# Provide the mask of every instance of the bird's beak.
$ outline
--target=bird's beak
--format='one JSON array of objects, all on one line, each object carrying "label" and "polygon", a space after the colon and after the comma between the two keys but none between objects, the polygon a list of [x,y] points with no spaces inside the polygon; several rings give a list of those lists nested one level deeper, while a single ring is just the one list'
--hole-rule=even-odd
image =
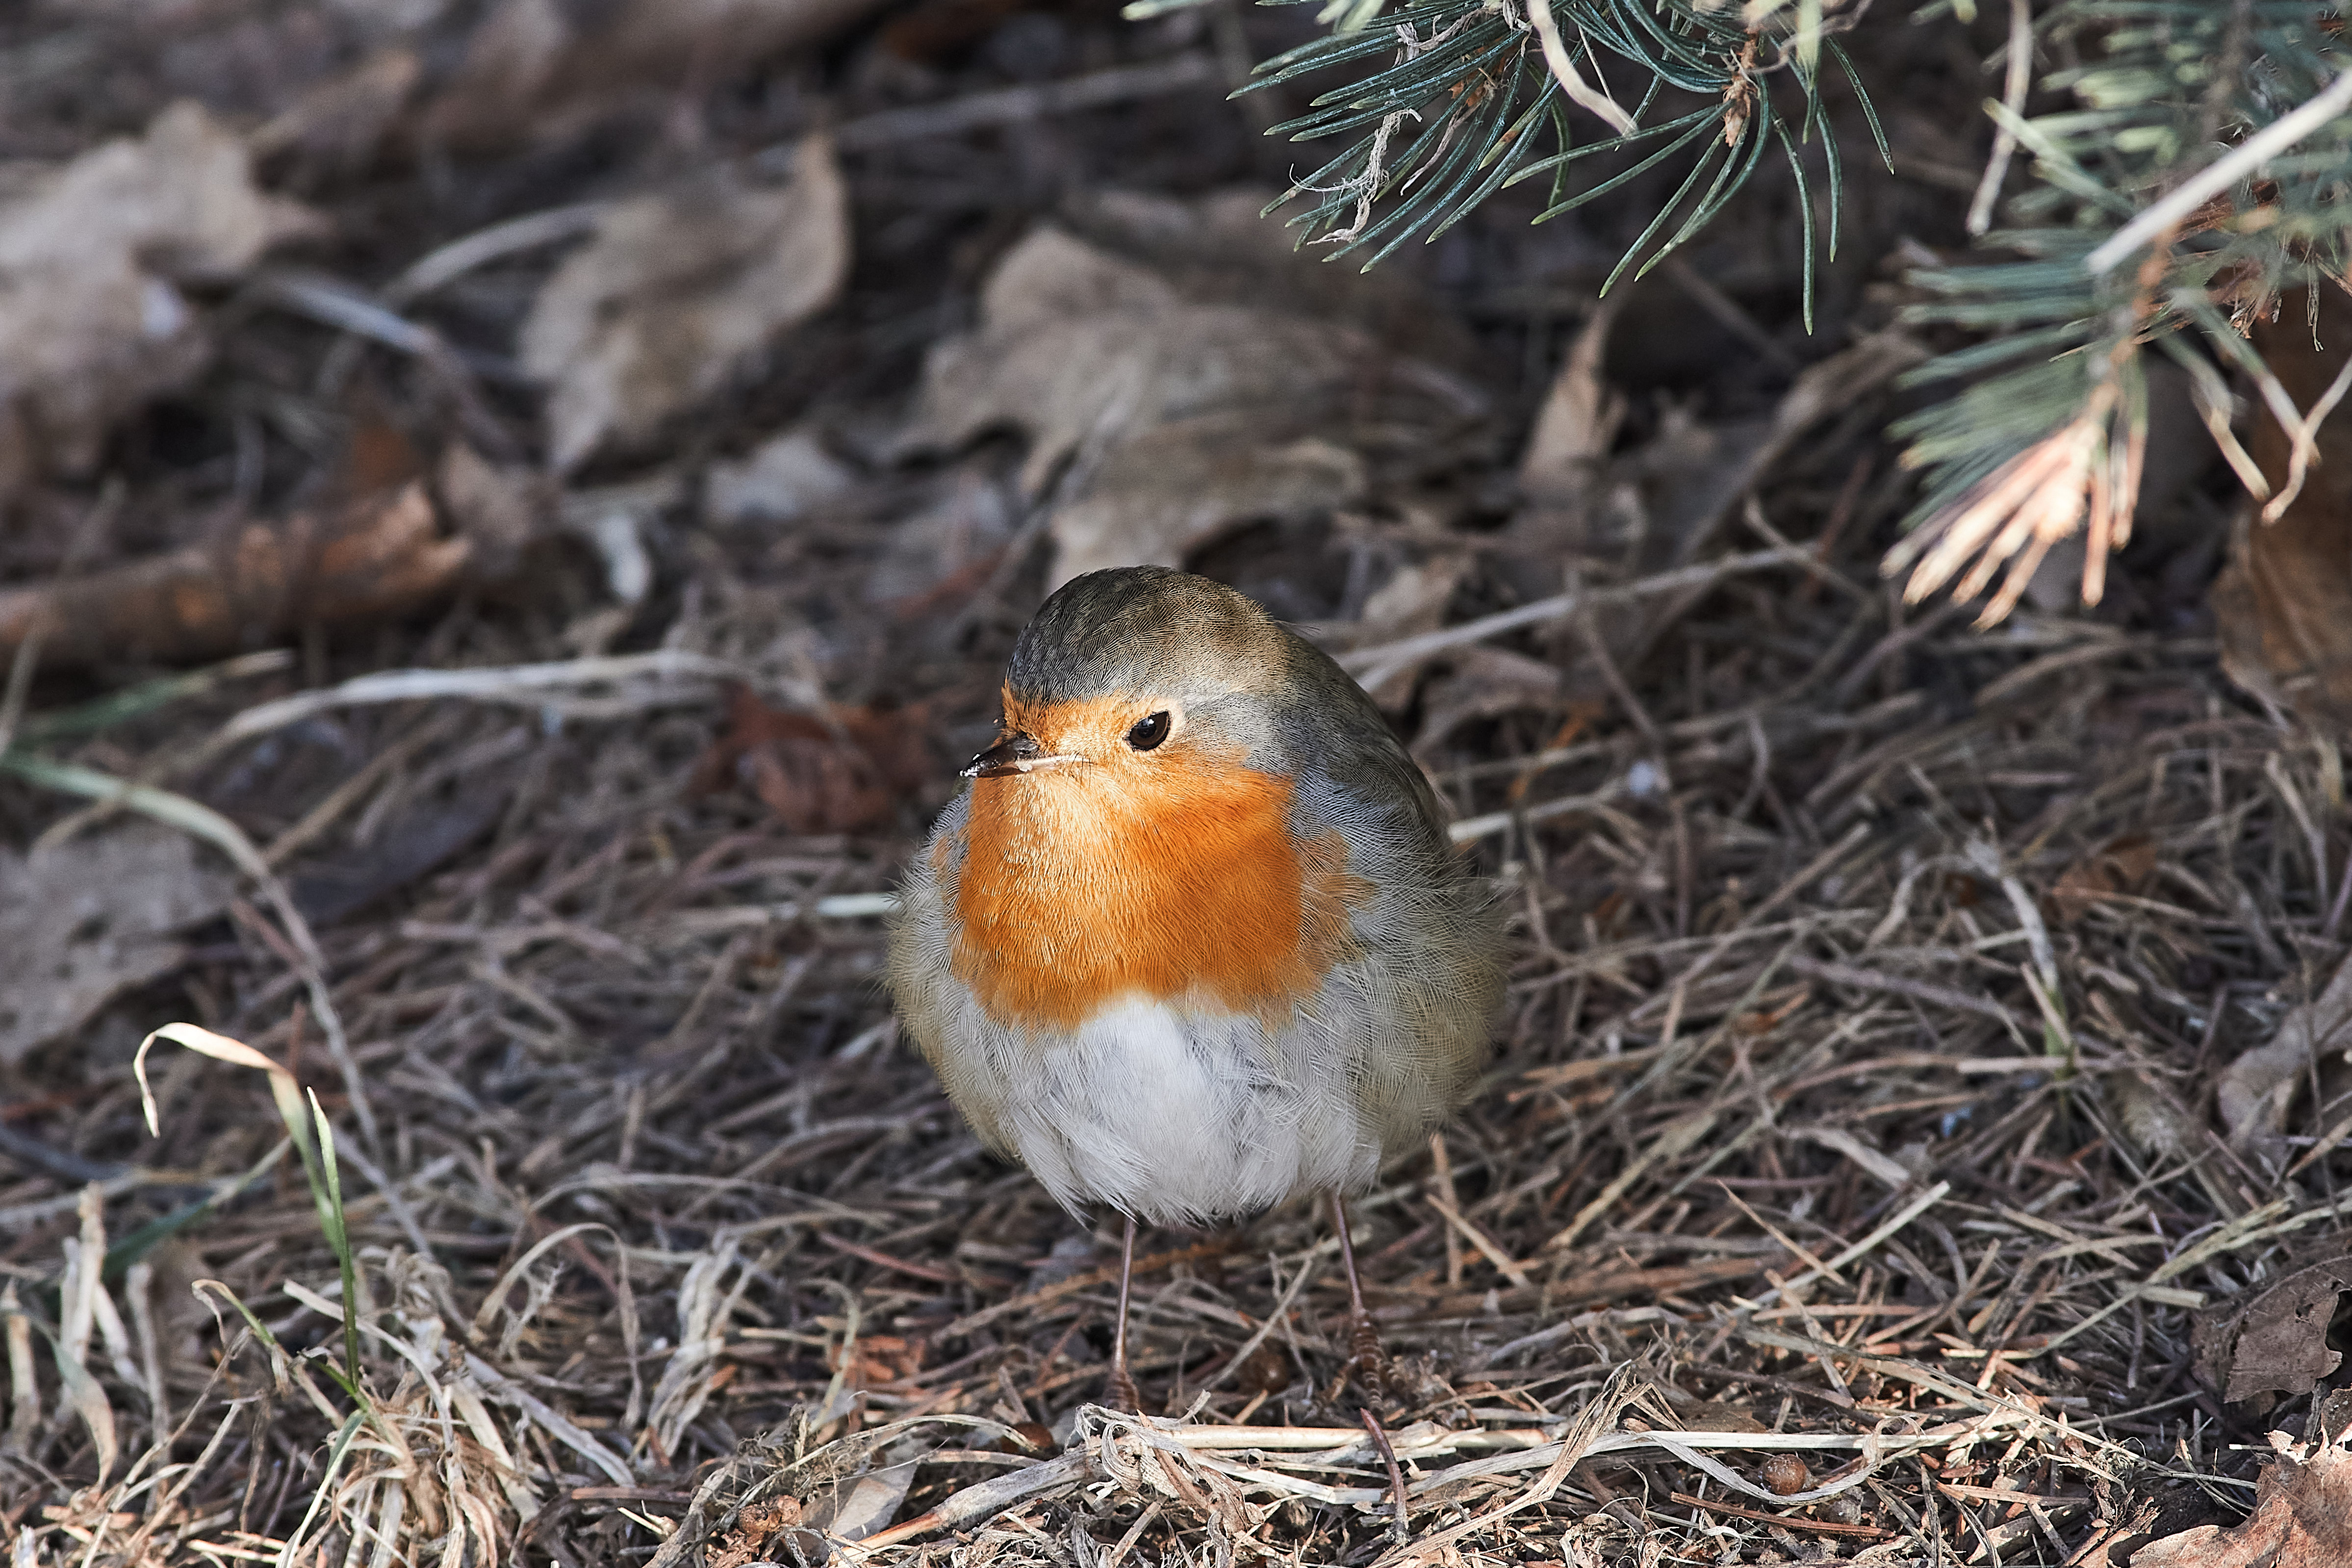
[{"label": "bird's beak", "polygon": [[965,778],[992,778],[1028,773],[1034,771],[1073,764],[1086,760],[1075,755],[1045,753],[1034,737],[1017,731],[974,757],[960,773]]}]

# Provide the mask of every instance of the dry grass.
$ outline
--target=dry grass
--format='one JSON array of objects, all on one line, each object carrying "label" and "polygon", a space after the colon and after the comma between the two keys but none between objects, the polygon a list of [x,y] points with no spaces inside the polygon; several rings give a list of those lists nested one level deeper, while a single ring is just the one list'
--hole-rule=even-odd
[{"label": "dry grass", "polygon": [[[377,711],[376,748],[424,732],[413,767],[502,755],[520,776],[500,830],[395,919],[319,935],[377,1134],[365,1140],[260,914],[203,972],[228,982],[215,1025],[292,1064],[343,1128],[343,1194],[360,1292],[360,1405],[327,1374],[343,1357],[336,1260],[247,1077],[183,1056],[162,1069],[163,1140],[100,1194],[8,1193],[11,1348],[57,1335],[58,1366],[19,1384],[5,1473],[30,1562],[687,1561],[812,1555],[824,1530],[868,1536],[843,1557],[1099,1563],[1150,1557],[1535,1561],[2067,1559],[2175,1484],[2242,1490],[2217,1405],[2189,1376],[2190,1310],[2270,1274],[2335,1209],[2333,1155],[2282,1186],[2207,1130],[2207,1086],[2338,953],[2335,757],[2231,701],[2204,646],[2044,621],[1998,641],[1880,629],[1882,604],[1802,600],[1769,579],[1720,589],[1704,625],[1814,648],[1814,678],[1681,712],[1730,682],[1638,683],[1643,720],[1547,753],[1443,758],[1456,808],[1534,817],[1475,848],[1515,882],[1521,918],[1507,1038],[1486,1093],[1440,1146],[1396,1162],[1360,1212],[1377,1315],[1401,1365],[1386,1425],[1406,1483],[1402,1512],[1337,1372],[1344,1303],[1329,1243],[1304,1211],[1163,1250],[1145,1267],[1138,1345],[1148,1401],[1183,1418],[1139,1422],[1097,1409],[1114,1253],[976,1148],[895,1031],[873,986],[880,934],[854,895],[887,887],[893,847],[786,839],[725,802],[680,803],[677,772],[707,739],[710,703],[603,716],[530,739],[503,710],[421,700]],[[101,1281],[110,1215],[261,1161],[247,1194]],[[112,1071],[92,1070],[69,1120],[94,1148],[131,1108]],[[1913,673],[1963,675],[1977,700],[1940,704],[1884,652],[1900,640]],[[2289,1132],[2315,1133],[2336,1110],[2306,1096]],[[722,616],[677,640],[728,651]]]},{"label": "dry grass", "polygon": [[[891,879],[991,719],[997,668],[1040,588],[1042,522],[1001,443],[926,469],[882,459],[928,347],[966,315],[979,272],[1071,186],[1281,178],[1240,109],[1153,98],[1057,126],[1055,92],[959,92],[980,68],[880,63],[645,121],[646,180],[793,136],[839,110],[862,261],[848,303],[797,338],[746,395],[562,510],[573,525],[511,595],[386,628],[334,628],[85,729],[57,721],[91,686],[35,685],[0,805],[13,839],[102,830],[124,806],[168,816],[253,873],[178,969],[0,1080],[0,1351],[7,1363],[0,1523],[16,1568],[261,1563],[348,1568],[467,1564],[1171,1563],[2097,1563],[2137,1530],[2233,1510],[2250,1495],[2252,1412],[2223,1407],[2192,1371],[2196,1312],[2291,1269],[2340,1226],[2349,1084],[2321,1060],[2286,1109],[2287,1175],[2216,1131],[2215,1080],[2338,966],[2351,874],[2340,752],[2248,702],[2127,560],[2101,620],[2021,616],[1986,636],[1874,580],[1904,494],[1875,440],[1893,395],[1831,395],[1719,500],[1769,551],[1692,536],[1607,553],[1558,600],[1563,549],[1509,520],[1507,459],[1558,359],[1553,317],[1591,305],[1506,211],[1460,231],[1484,364],[1530,367],[1500,416],[1352,513],[1225,551],[1260,581],[1345,579],[1355,607],[1397,567],[1465,562],[1444,631],[1351,654],[1378,684],[1435,662],[1404,724],[1517,914],[1511,999],[1490,1081],[1444,1138],[1394,1161],[1358,1210],[1358,1256],[1396,1368],[1378,1443],[1349,1386],[1335,1244],[1304,1205],[1220,1235],[1157,1237],[1138,1283],[1142,1420],[1101,1410],[1118,1248],[976,1147],[890,1019],[877,982]],[[532,447],[536,410],[506,381],[456,405],[438,368],[248,311],[204,397],[330,435],[382,422]],[[898,731],[932,763],[878,829],[792,833],[719,748],[731,680],[782,707]],[[383,279],[481,224],[612,195],[578,148],[458,166],[446,204],[415,171],[316,193],[360,237],[339,264]],[[718,526],[693,501],[705,461],[818,415],[860,466],[853,489],[788,527]],[[1670,395],[1590,389],[1656,493],[1738,418],[1769,416],[1787,377],[1744,349]],[[146,1030],[178,1017],[248,1043],[318,1097],[319,1122],[278,1114],[262,1078],[167,1046],[152,1057],[161,1136],[143,1131],[131,1053]],[[489,368],[550,256],[502,257],[434,326]],[[159,457],[125,503],[150,531],[252,479],[242,445],[184,473]],[[1855,255],[1884,255],[1927,211],[1856,152],[1848,214]],[[1200,15],[1140,67],[1197,84],[1242,46]],[[656,585],[617,610],[583,540],[618,516]],[[270,436],[258,477],[279,498],[338,462]],[[1617,328],[1633,370],[1693,306],[1673,293]],[[352,868],[375,901],[316,919],[320,871]],[[1149,35],[1104,18],[1070,58],[1125,60]],[[1490,703],[1481,670],[1564,678]],[[1792,256],[1764,217],[1730,249]],[[12,574],[63,571],[27,530]],[[1959,72],[1950,124],[1973,116],[1982,84]],[[1841,284],[1844,327],[1884,326]],[[332,1128],[306,1167],[294,1128]]]}]

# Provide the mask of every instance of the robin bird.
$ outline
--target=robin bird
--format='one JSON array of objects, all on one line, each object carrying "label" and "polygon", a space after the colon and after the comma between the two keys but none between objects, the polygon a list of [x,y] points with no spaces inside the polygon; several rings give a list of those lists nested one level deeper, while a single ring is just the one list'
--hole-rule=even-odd
[{"label": "robin bird", "polygon": [[1250,1215],[1305,1192],[1329,1195],[1348,1277],[1356,1363],[1377,1387],[1381,1348],[1362,1303],[1342,1197],[1370,1188],[1384,1156],[1415,1144],[1460,1105],[1481,1068],[1502,984],[1501,915],[1488,888],[1451,849],[1436,795],[1362,689],[1327,657],[1228,586],[1162,567],[1130,567],[1080,575],[1052,595],[1017,640],[1006,672],[999,738],[961,771],[973,783],[943,814],[907,879],[892,932],[888,979],[900,1015],[957,1107],[987,1147],[1020,1160],[1074,1215],[1107,1205],[1126,1218],[1110,1395],[1139,1410],[1125,1352],[1136,1223],[1194,1225]]}]

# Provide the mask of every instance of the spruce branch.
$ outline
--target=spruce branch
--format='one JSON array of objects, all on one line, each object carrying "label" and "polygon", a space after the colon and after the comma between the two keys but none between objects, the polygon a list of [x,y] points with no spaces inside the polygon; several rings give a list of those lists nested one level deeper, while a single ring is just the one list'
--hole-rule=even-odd
[{"label": "spruce branch", "polygon": [[[1689,162],[1679,187],[1629,248],[1610,281],[1648,270],[1697,234],[1755,174],[1771,148],[1781,150],[1802,193],[1807,179],[1801,147],[1822,123],[1821,89],[1824,66],[1833,62],[1861,95],[1883,157],[1885,145],[1856,71],[1835,37],[1860,18],[1866,0],[1433,0],[1388,13],[1377,27],[1339,30],[1263,64],[1253,89],[1336,67],[1378,68],[1314,99],[1310,112],[1272,129],[1298,142],[1356,132],[1347,150],[1295,181],[1269,213],[1294,203],[1302,242],[1376,262],[1412,237],[1435,238],[1503,186],[1550,174],[1553,196],[1536,221],[1560,216],[1676,157]],[[1833,137],[1822,137],[1830,225],[1828,250],[1834,255],[1843,184]],[[1595,157],[1622,165],[1578,189],[1570,177]],[[1810,204],[1806,204],[1805,311],[1811,322],[1813,247]],[[1601,122],[1604,134],[1580,141],[1578,127],[1587,116]],[[1675,98],[1670,119],[1652,116]],[[1621,85],[1630,71],[1638,97]]]},{"label": "spruce branch", "polygon": [[[2344,286],[2352,248],[2352,82],[2336,7],[2284,0],[2238,0],[2231,5],[2184,5],[2173,0],[2065,0],[2044,8],[2036,28],[2083,64],[2045,73],[2037,85],[2072,97],[2070,106],[2027,118],[2013,93],[1987,110],[2033,161],[2034,184],[2010,204],[2021,226],[1985,237],[1985,249],[2011,257],[1914,274],[1934,298],[1909,317],[1991,335],[1921,368],[1913,381],[1962,383],[1960,390],[1895,426],[1909,443],[1904,461],[1926,473],[1911,536],[1887,558],[1889,574],[1911,569],[1906,597],[1916,600],[1958,578],[1957,596],[1974,598],[2005,563],[2010,570],[1979,624],[2004,617],[2051,547],[2087,525],[2082,598],[2100,601],[2108,555],[2130,536],[2146,437],[2144,353],[2153,347],[2188,370],[2198,405],[2224,456],[2272,520],[2284,508],[2233,433],[2228,371],[2240,373],[2296,443],[2288,485],[2299,488],[2316,424],[2345,393],[2333,387],[2310,411],[2300,410],[2244,336],[2290,287]],[[2117,287],[2116,268],[2139,254],[2128,290]]]},{"label": "spruce branch", "polygon": [[[2220,447],[2273,518],[2308,469],[2316,424],[2352,390],[2342,381],[2309,410],[2297,408],[2244,336],[2292,287],[2352,285],[2352,77],[2341,5],[2305,0],[2009,0],[2003,92],[1987,102],[1995,150],[1968,216],[1975,254],[1912,277],[1929,297],[1907,317],[1977,336],[1908,378],[1951,389],[1894,428],[1923,480],[1907,542],[1888,560],[1916,598],[1950,584],[1969,598],[2000,582],[1983,620],[2000,620],[2059,542],[2087,528],[2084,600],[2102,597],[2107,556],[2128,539],[2138,503],[2147,423],[2145,355],[2154,351],[2184,366]],[[1882,158],[1893,164],[1865,79],[1842,43],[1872,0],[1323,0],[1328,34],[1260,65],[1249,91],[1328,71],[1342,78],[1271,134],[1347,142],[1265,209],[1289,209],[1301,243],[1373,265],[1415,237],[1433,240],[1502,188],[1549,176],[1550,194],[1536,222],[1564,215],[1664,166],[1681,174],[1602,286],[1647,272],[1696,236],[1778,153],[1788,168],[1802,224],[1805,324],[1811,329],[1816,247],[1834,257],[1843,220],[1843,167],[1824,120],[1822,81],[1833,66],[1849,82]],[[2290,472],[2275,496],[2232,433],[2231,373],[2252,386],[2294,440]],[[1915,16],[1976,17],[1974,0],[1924,0]],[[2006,203],[2007,227],[1989,232],[2019,154],[2032,176]],[[1129,14],[1152,14],[1196,0],[1136,0]],[[1827,234],[1816,235],[1812,191],[1819,179]]]}]

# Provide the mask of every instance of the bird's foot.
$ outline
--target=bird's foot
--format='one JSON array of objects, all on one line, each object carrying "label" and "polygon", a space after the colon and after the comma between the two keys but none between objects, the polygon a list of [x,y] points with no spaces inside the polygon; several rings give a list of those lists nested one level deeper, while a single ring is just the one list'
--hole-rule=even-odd
[{"label": "bird's foot", "polygon": [[1351,1357],[1345,1371],[1353,1376],[1368,1398],[1377,1405],[1387,1398],[1387,1377],[1389,1360],[1382,1339],[1367,1313],[1351,1317],[1350,1329]]},{"label": "bird's foot", "polygon": [[1144,1414],[1137,1385],[1124,1364],[1115,1364],[1111,1369],[1106,1393],[1108,1403],[1115,1407],[1139,1415]]}]

